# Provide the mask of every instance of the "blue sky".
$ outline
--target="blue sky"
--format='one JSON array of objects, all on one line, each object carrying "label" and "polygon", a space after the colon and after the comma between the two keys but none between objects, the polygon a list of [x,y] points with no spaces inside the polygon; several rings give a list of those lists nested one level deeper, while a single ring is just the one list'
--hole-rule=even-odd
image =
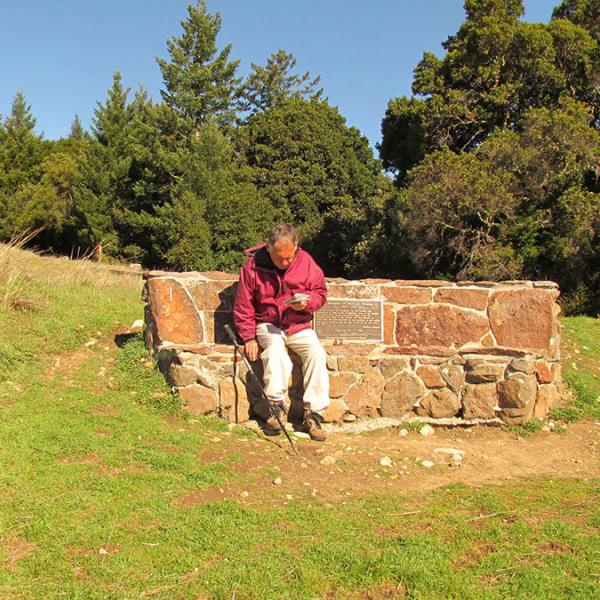
[{"label": "blue sky", "polygon": [[[231,58],[240,59],[239,75],[247,75],[253,63],[264,65],[270,54],[281,48],[296,55],[299,70],[318,75],[330,104],[337,106],[349,125],[357,126],[373,146],[380,140],[380,124],[389,99],[410,93],[413,70],[425,50],[442,54],[441,43],[457,30],[464,19],[463,0],[208,0],[209,11],[220,12],[223,23],[217,42],[220,48],[231,42]],[[181,33],[180,21],[186,17],[188,0],[0,0],[0,115],[9,113],[13,97],[18,90],[23,90],[37,122],[37,130],[52,140],[68,134],[75,113],[89,127],[96,103],[105,99],[114,71],[121,70],[125,84],[135,90],[141,83],[155,100],[159,100],[162,78],[155,57],[167,57],[166,40]],[[525,20],[547,22],[559,0],[525,0]]]}]

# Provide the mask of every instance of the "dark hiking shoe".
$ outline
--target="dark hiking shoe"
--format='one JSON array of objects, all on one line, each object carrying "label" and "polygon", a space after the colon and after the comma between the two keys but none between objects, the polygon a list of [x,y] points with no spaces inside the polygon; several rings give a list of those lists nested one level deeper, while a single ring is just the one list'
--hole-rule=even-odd
[{"label": "dark hiking shoe", "polygon": [[325,431],[321,428],[321,423],[323,419],[319,414],[313,412],[309,412],[304,416],[303,426],[304,432],[308,434],[311,440],[315,441],[324,442],[327,436]]},{"label": "dark hiking shoe", "polygon": [[270,415],[266,422],[267,427],[271,430],[277,433],[273,433],[270,435],[278,435],[281,431],[281,427],[279,421],[285,426],[287,412],[285,404],[283,401],[272,403],[270,411]]}]

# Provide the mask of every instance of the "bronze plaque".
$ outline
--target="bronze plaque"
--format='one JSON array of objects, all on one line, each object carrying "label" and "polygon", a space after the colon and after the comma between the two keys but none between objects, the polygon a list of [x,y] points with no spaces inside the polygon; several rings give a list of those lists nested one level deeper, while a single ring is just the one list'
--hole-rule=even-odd
[{"label": "bronze plaque", "polygon": [[362,341],[374,341],[379,342],[383,341],[383,300],[361,299],[329,299],[325,305],[314,314],[314,325],[317,335],[322,339],[332,339]]}]

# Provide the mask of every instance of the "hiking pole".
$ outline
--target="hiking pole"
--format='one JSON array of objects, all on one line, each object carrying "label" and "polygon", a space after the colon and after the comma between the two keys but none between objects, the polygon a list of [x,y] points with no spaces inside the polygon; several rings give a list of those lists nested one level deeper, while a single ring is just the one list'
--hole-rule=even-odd
[{"label": "hiking pole", "polygon": [[268,397],[260,380],[254,371],[242,345],[238,341],[236,336],[231,326],[227,324],[223,328],[233,343],[236,349],[240,354],[249,372],[254,380],[260,391],[262,396],[268,405],[271,413],[276,419],[291,445],[296,455],[300,456],[296,445],[290,436],[280,418],[278,410],[273,410],[273,404]]}]

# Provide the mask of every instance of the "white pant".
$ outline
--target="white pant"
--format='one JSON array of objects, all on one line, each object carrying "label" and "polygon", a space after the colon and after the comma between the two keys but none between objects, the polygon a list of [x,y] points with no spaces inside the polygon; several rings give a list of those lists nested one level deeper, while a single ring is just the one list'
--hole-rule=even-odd
[{"label": "white pant", "polygon": [[326,362],[326,353],[320,343],[313,329],[305,329],[291,335],[287,335],[274,325],[264,323],[257,326],[256,335],[258,343],[263,350],[260,356],[263,364],[265,391],[270,401],[278,401],[283,400],[288,388],[288,384],[292,369],[292,362],[286,350],[286,345],[300,356],[302,364],[304,391],[303,401],[305,405],[310,403],[310,410],[321,414],[329,404],[329,380]]}]

